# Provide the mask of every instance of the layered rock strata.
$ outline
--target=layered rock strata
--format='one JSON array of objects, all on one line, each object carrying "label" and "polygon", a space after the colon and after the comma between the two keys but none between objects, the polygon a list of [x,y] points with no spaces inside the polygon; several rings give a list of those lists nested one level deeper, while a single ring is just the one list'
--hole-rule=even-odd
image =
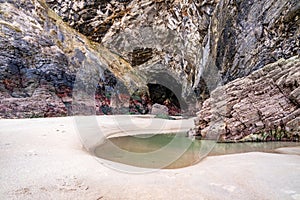
[{"label": "layered rock strata", "polygon": [[[193,91],[199,89],[201,73],[200,67],[202,58],[202,44],[207,38],[208,31],[211,17],[216,6],[219,0],[199,1],[176,1],[136,0],[120,1],[116,0],[108,1],[93,1],[81,0],[76,2],[65,0],[47,0],[48,5],[72,27],[88,37],[91,40],[102,44],[113,52],[118,54],[128,62],[141,74],[143,74],[148,84],[159,84],[167,87],[175,93],[178,98],[185,102],[197,98]],[[217,85],[216,81],[210,84],[214,87]]]},{"label": "layered rock strata", "polygon": [[[170,87],[179,98],[183,97],[185,101],[194,97],[201,101],[209,96],[208,94],[219,85],[248,75],[253,71],[259,69],[267,64],[272,63],[282,58],[286,59],[299,54],[299,37],[300,33],[299,24],[299,12],[300,5],[297,0],[240,0],[204,0],[182,1],[173,0],[167,1],[141,0],[131,0],[121,1],[117,0],[95,1],[46,0],[51,8],[71,26],[92,40],[100,43],[126,60],[146,77],[148,83],[157,83]],[[158,74],[167,73],[178,83],[175,89],[171,87],[172,82],[162,81]]]},{"label": "layered rock strata", "polygon": [[[282,58],[286,59],[299,54],[299,2],[295,0],[229,0],[162,1],[158,0],[112,0],[98,1],[76,0],[26,0],[15,1],[5,0],[0,2],[0,67],[1,117],[60,116],[74,114],[74,101],[80,107],[75,110],[85,107],[89,114],[93,113],[100,114],[110,113],[112,105],[121,100],[121,104],[136,110],[142,108],[141,113],[145,113],[149,110],[143,94],[137,99],[129,98],[139,87],[148,90],[148,86],[161,85],[172,91],[177,98],[167,98],[163,101],[175,99],[170,105],[176,105],[175,112],[181,106],[199,110],[203,101],[209,97],[210,93],[218,86],[248,75],[269,63],[273,63]],[[127,95],[121,94],[115,99],[107,99],[118,92],[118,85],[128,90]],[[40,101],[49,98],[56,102],[52,105],[48,103],[34,103],[40,94]],[[91,88],[85,87],[91,83],[97,85],[98,94],[89,92]],[[86,100],[77,94],[79,85],[87,94]],[[44,113],[49,107],[58,107],[50,114]],[[121,84],[110,84],[116,78]],[[26,107],[17,102],[27,102]],[[105,71],[113,78],[106,78]],[[199,103],[199,108],[195,104],[195,98]],[[32,115],[28,114],[32,109]]]},{"label": "layered rock strata", "polygon": [[222,0],[218,4],[212,17],[209,30],[208,41],[209,45],[207,63],[203,66],[208,70],[214,67],[218,69],[222,78],[222,83],[224,84],[241,77],[247,76],[252,72],[278,60],[282,58],[286,59],[300,54],[300,2],[296,0],[277,0],[273,1],[267,0],[244,0],[240,1],[236,0]]},{"label": "layered rock strata", "polygon": [[196,127],[194,130],[196,134],[204,139],[216,139],[223,142],[252,141],[273,141],[277,140],[286,141],[299,141],[300,131],[300,57],[296,56],[286,60],[282,59],[250,74],[249,76],[237,79],[219,88],[212,92],[211,97],[204,102],[202,109],[195,120]]},{"label": "layered rock strata", "polygon": [[[100,44],[93,43],[84,36],[75,31],[66,24],[42,1],[0,1],[0,8],[0,115],[1,118],[19,118],[61,116],[75,114],[71,109],[74,101],[83,106],[90,107],[93,112],[87,112],[87,114],[97,113],[101,105],[100,101],[95,100],[94,96],[104,98],[115,83],[110,83],[117,79],[121,83],[133,91],[140,86],[145,85],[142,78],[128,63],[118,56],[112,53]],[[91,103],[78,98],[74,99],[74,84],[78,82],[76,90],[86,94],[90,86],[93,90],[90,99]],[[99,86],[103,86],[103,90],[96,90]]]}]

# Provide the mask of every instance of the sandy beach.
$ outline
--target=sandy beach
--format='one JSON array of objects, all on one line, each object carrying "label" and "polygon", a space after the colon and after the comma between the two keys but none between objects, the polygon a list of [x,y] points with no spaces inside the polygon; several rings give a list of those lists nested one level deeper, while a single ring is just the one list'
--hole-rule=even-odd
[{"label": "sandy beach", "polygon": [[[225,199],[250,199],[295,200],[300,199],[300,147],[278,149],[281,154],[259,153],[258,152],[208,157],[196,165],[180,169],[166,170],[156,170],[152,172],[135,174],[123,172],[107,167],[107,163],[95,158],[83,147],[77,121],[72,116],[63,118],[31,119],[16,119],[0,120],[0,166],[1,170],[0,183],[0,199],[85,199],[89,200],[108,199],[186,199],[197,200],[206,199],[210,200]],[[169,120],[127,116],[98,116],[96,120],[104,136],[115,136],[132,134],[149,133],[149,131],[166,132],[189,130],[193,123],[193,119],[185,120]],[[100,141],[96,141],[87,144],[92,146]],[[84,124],[84,128],[94,126],[90,124]]]}]

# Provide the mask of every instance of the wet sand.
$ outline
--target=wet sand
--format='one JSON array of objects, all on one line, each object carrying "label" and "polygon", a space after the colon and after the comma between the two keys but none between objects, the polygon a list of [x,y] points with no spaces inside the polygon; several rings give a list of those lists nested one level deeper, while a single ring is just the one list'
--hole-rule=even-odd
[{"label": "wet sand", "polygon": [[[210,157],[191,167],[169,170],[157,170],[145,173],[140,169],[139,174],[135,174],[117,171],[107,167],[109,163],[95,158],[84,149],[79,138],[83,133],[78,134],[78,127],[74,118],[68,117],[64,118],[32,119],[8,120],[0,120],[0,166],[1,170],[0,183],[0,199],[114,199],[195,199],[199,200],[204,199],[223,199],[268,199],[272,200],[281,199],[300,199],[300,148],[283,148],[277,151],[284,151],[285,154],[260,153],[256,152]],[[193,120],[188,120],[183,123],[179,120],[163,120],[148,118],[133,119],[129,116],[120,116],[117,121],[115,116],[101,116],[96,119],[106,136],[115,134],[124,135],[132,133],[137,134],[143,133],[153,129],[156,131],[165,132],[188,129]],[[126,170],[128,166],[119,164],[118,168]],[[141,131],[144,126],[149,128]],[[89,128],[89,123],[84,125]],[[124,125],[115,125],[120,123]]]}]

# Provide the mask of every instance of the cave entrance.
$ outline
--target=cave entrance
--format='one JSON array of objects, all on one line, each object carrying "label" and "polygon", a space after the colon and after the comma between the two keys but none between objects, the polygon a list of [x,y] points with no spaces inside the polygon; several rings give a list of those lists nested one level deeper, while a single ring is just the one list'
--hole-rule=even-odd
[{"label": "cave entrance", "polygon": [[158,103],[159,104],[164,105],[168,107],[169,113],[171,115],[179,115],[181,112],[181,107],[178,99],[174,92],[168,88],[159,84],[149,83],[147,84],[149,91],[149,93],[152,104]]}]

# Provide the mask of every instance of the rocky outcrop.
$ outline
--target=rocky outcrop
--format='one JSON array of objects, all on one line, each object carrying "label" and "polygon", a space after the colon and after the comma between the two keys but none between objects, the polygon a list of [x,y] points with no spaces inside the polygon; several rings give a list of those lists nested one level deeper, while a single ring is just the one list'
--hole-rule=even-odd
[{"label": "rocky outcrop", "polygon": [[[282,58],[286,59],[299,54],[299,2],[295,0],[205,0],[183,1],[173,0],[167,1],[155,0],[75,0],[43,0],[13,1],[5,0],[0,2],[0,99],[2,108],[1,117],[31,117],[27,114],[22,116],[22,108],[26,112],[32,108],[32,113],[40,113],[39,109],[45,111],[50,105],[43,103],[39,106],[34,105],[38,94],[44,97],[39,100],[51,98],[57,107],[57,114],[47,114],[43,116],[57,116],[77,114],[114,114],[113,110],[123,113],[149,113],[149,104],[168,102],[169,114],[178,114],[184,108],[190,115],[201,108],[201,103],[210,96],[210,92],[220,85],[248,75],[269,63],[273,63]],[[155,97],[159,92],[150,89],[166,87],[165,96]],[[29,102],[25,106],[11,107],[22,104],[18,102]]]},{"label": "rocky outcrop", "polygon": [[205,70],[210,70],[210,68],[215,67],[218,69],[222,78],[222,83],[226,83],[241,77],[247,76],[252,72],[270,63],[272,63],[282,58],[286,59],[300,54],[300,20],[299,16],[300,10],[300,4],[298,0],[259,0],[261,1],[253,0],[222,0],[217,6],[211,21],[208,38],[208,55],[207,62],[204,66]]},{"label": "rocky outcrop", "polygon": [[67,116],[68,112],[67,108],[63,102],[55,93],[53,88],[48,88],[48,86],[43,86],[35,89],[32,95],[28,97],[18,98],[11,97],[9,94],[0,94],[0,98],[1,102],[0,107],[0,118],[18,119],[19,118],[29,118],[52,117],[56,117]]},{"label": "rocky outcrop", "polygon": [[[95,100],[94,96],[102,100],[113,93],[113,87],[118,80],[119,85],[124,85],[133,91],[143,84],[143,82],[136,72],[132,73],[132,68],[128,63],[99,44],[93,44],[84,36],[72,29],[59,18],[54,12],[49,9],[45,3],[42,1],[0,1],[0,95],[1,109],[0,118],[10,118],[63,116],[79,113],[83,114],[85,106],[92,108],[87,114],[99,113],[101,109],[102,104],[100,100]],[[89,86],[94,91],[90,100],[94,101],[92,105],[82,99],[74,97],[74,84],[77,83],[76,92],[87,93]],[[74,105],[74,99],[77,103],[77,108],[71,109]]]},{"label": "rocky outcrop", "polygon": [[[167,87],[174,92],[179,100],[184,103],[190,103],[195,107],[191,100],[197,98],[193,90],[197,90],[200,81],[202,50],[202,44],[207,37],[210,19],[219,0],[199,1],[172,1],[136,0],[120,1],[116,0],[108,1],[82,0],[78,1],[60,0],[47,0],[48,5],[66,22],[72,27],[88,37],[90,40],[101,43],[106,47],[119,55],[132,65],[146,80],[147,84],[159,84]],[[212,85],[216,86],[216,82]]]},{"label": "rocky outcrop", "polygon": [[[145,77],[147,83],[160,84],[170,88],[184,102],[196,106],[188,100],[195,98],[201,101],[209,96],[208,94],[219,85],[248,75],[253,71],[282,58],[286,59],[299,54],[299,9],[300,3],[296,0],[264,0],[260,1],[254,0],[196,0],[187,2],[174,0],[168,1],[136,0],[89,1],[83,0],[74,2],[69,0],[46,0],[51,8],[71,26],[92,40],[100,43],[126,60]],[[163,80],[159,75],[167,72],[170,78]],[[174,81],[176,86],[172,88]]]},{"label": "rocky outcrop", "polygon": [[240,78],[233,81],[224,86],[220,87],[213,91],[210,98],[204,102],[202,109],[195,120],[196,127],[193,131],[198,135],[205,139],[216,139],[223,142],[252,141],[268,141],[272,140],[293,141],[299,141],[300,133],[300,57],[296,56],[286,60],[282,59],[272,64],[270,64],[244,78]]},{"label": "rocky outcrop", "polygon": [[57,96],[58,94],[64,99],[72,94],[67,89],[72,87],[72,83],[74,80],[75,66],[68,61],[80,62],[80,50],[78,49],[67,55],[62,50],[65,37],[55,24],[49,24],[49,18],[45,19],[42,18],[43,8],[37,4],[33,5],[30,1],[23,3],[21,1],[14,4],[10,3],[1,2],[0,7],[0,82],[0,94],[1,108],[0,117],[9,118],[60,116],[66,115],[66,109],[62,99]]}]

